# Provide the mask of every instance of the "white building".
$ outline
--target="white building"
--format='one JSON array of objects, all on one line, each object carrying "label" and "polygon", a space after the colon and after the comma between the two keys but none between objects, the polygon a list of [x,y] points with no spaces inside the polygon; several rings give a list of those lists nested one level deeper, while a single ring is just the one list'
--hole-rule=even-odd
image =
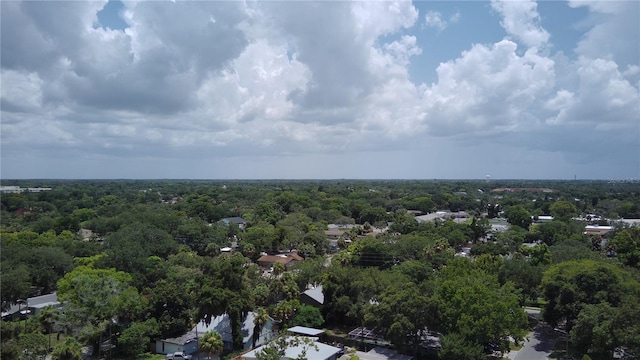
[{"label": "white building", "polygon": [[[302,337],[311,340],[311,345],[307,344],[291,345],[286,348],[284,357],[282,357],[283,360],[290,359],[297,359],[300,355],[304,353],[306,360],[336,360],[343,349],[318,342],[318,338],[312,337]],[[257,358],[256,354],[262,351],[267,345],[263,345],[241,356],[240,359],[252,360],[256,360]]]}]

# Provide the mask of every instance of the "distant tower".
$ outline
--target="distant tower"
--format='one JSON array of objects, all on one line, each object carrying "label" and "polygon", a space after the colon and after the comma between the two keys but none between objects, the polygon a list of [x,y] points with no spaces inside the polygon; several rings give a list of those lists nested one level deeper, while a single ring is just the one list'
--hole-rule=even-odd
[{"label": "distant tower", "polygon": [[486,182],[489,182],[490,180],[490,175],[486,175]]}]

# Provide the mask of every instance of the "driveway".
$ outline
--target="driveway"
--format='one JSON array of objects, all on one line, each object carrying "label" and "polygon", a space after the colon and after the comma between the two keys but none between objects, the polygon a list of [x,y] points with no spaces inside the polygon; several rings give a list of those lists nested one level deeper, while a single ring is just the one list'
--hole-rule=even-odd
[{"label": "driveway", "polygon": [[518,351],[512,351],[506,356],[512,360],[547,360],[549,356],[552,352],[556,341],[559,336],[550,326],[541,322],[533,328],[533,332],[529,334],[522,348]]}]

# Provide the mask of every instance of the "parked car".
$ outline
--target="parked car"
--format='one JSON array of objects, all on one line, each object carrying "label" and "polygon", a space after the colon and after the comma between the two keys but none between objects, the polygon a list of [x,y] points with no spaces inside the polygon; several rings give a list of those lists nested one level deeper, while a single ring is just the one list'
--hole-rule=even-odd
[{"label": "parked car", "polygon": [[182,352],[175,352],[172,354],[167,354],[166,356],[166,360],[190,360],[192,359],[192,355],[188,355]]}]

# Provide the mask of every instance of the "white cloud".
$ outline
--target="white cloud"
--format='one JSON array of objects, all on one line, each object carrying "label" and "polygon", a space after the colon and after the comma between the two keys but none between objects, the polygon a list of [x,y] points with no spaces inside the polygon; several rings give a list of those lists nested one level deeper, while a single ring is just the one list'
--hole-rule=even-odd
[{"label": "white cloud", "polygon": [[42,81],[37,73],[30,73],[1,69],[2,86],[0,88],[0,97],[2,101],[2,110],[6,112],[19,113],[24,113],[39,112],[42,105]]},{"label": "white cloud", "polygon": [[575,50],[577,54],[593,58],[600,58],[611,59],[623,66],[640,64],[640,23],[637,18],[640,13],[640,2],[636,1],[569,1],[571,7],[588,7],[595,24],[583,36]]},{"label": "white cloud", "polygon": [[460,58],[442,64],[437,68],[438,82],[427,88],[424,93],[428,126],[433,132],[443,135],[457,135],[465,133],[493,133],[497,131],[512,131],[522,127],[526,128],[529,122],[536,118],[536,109],[537,99],[545,97],[554,86],[554,63],[551,59],[538,55],[534,49],[527,50],[523,56],[516,54],[517,44],[508,40],[504,40],[491,46],[476,44],[468,51],[463,52]]},{"label": "white cloud", "polygon": [[508,34],[514,37],[518,41],[529,47],[534,47],[541,48],[549,41],[550,35],[546,30],[539,25],[540,17],[537,11],[537,3],[531,0],[527,1],[492,0],[491,4],[493,9],[500,13],[503,17],[501,24]]},{"label": "white cloud", "polygon": [[448,27],[452,23],[457,23],[460,18],[460,14],[461,13],[457,12],[450,16],[448,20],[444,19],[441,13],[436,11],[428,11],[425,15],[425,26],[430,27],[436,28],[440,31],[442,31]]},{"label": "white cloud", "polygon": [[436,28],[441,31],[445,29],[447,27],[447,23],[446,21],[442,19],[442,16],[440,12],[432,11],[430,11],[425,14],[425,25],[428,27],[432,27]]},{"label": "white cloud", "polygon": [[611,128],[612,124],[618,124],[615,126],[631,129],[638,126],[638,117],[640,113],[640,95],[637,87],[633,86],[620,72],[616,63],[609,60],[580,57],[575,64],[579,82],[576,87],[576,96],[565,90],[559,91],[557,97],[551,101],[550,106],[564,104],[564,106],[555,106],[556,110],[560,110],[557,116],[549,120],[549,123],[581,124],[603,128]]},{"label": "white cloud", "polygon": [[[195,3],[125,2],[124,18],[129,26],[124,32],[91,27],[104,3],[57,3],[41,10],[31,3],[2,2],[2,60],[1,79],[3,168],[18,169],[29,153],[44,157],[109,159],[140,158],[175,159],[175,164],[226,161],[219,159],[261,157],[286,170],[286,161],[309,165],[312,158],[330,165],[330,158],[366,160],[365,152],[393,150],[419,160],[422,151],[438,152],[441,147],[462,157],[467,149],[481,154],[479,144],[491,143],[491,150],[504,145],[515,154],[526,154],[528,149],[565,154],[591,151],[592,128],[607,134],[597,146],[633,147],[632,131],[639,124],[638,62],[633,56],[634,37],[617,36],[630,25],[615,25],[615,21],[629,22],[628,11],[598,3],[577,4],[597,15],[576,49],[576,55],[551,54],[550,35],[542,26],[535,2],[492,2],[492,8],[499,13],[508,38],[492,43],[471,45],[457,57],[443,62],[435,69],[422,69],[421,54],[439,50],[423,48],[425,32],[417,32],[418,11],[410,1],[326,2],[202,2]],[[459,20],[459,12],[448,17],[436,12],[427,12],[424,24],[442,30]],[[421,71],[436,71],[437,82],[425,85],[419,75]],[[260,169],[270,166],[251,159]],[[248,174],[237,166],[237,174]]]}]

